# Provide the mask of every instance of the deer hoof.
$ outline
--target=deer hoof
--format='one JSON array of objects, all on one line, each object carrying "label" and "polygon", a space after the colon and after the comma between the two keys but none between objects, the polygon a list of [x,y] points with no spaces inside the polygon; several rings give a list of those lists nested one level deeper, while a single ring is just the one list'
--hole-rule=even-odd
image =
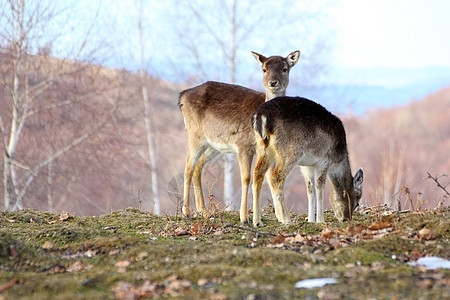
[{"label": "deer hoof", "polygon": [[263,222],[261,221],[257,222],[254,222],[253,224],[255,228],[264,226]]},{"label": "deer hoof", "polygon": [[245,225],[249,223],[247,216],[242,216],[241,214],[240,219],[241,225]]},{"label": "deer hoof", "polygon": [[183,207],[182,210],[182,212],[185,217],[189,217],[191,214],[191,212],[189,208],[187,207]]},{"label": "deer hoof", "polygon": [[240,223],[242,225],[240,226],[249,225],[249,221],[247,220],[242,221],[242,219]]}]

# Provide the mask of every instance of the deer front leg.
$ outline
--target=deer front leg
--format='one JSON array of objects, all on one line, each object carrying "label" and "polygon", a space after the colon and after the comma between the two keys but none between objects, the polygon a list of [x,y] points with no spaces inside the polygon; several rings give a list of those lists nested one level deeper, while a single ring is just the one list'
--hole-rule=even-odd
[{"label": "deer front leg", "polygon": [[258,156],[254,171],[253,178],[253,183],[252,187],[253,191],[253,224],[255,227],[262,226],[260,210],[260,203],[259,201],[262,184],[264,180],[264,176],[268,168],[267,160],[263,157]]},{"label": "deer front leg", "polygon": [[316,197],[315,176],[314,171],[312,167],[302,166],[301,167],[301,171],[305,180],[306,187],[307,191],[308,205],[308,222],[312,223],[316,222]]},{"label": "deer front leg", "polygon": [[316,222],[318,223],[322,223],[324,222],[324,218],[323,201],[325,184],[326,176],[326,172],[324,172],[318,176],[316,180],[316,191],[317,211],[317,215]]}]

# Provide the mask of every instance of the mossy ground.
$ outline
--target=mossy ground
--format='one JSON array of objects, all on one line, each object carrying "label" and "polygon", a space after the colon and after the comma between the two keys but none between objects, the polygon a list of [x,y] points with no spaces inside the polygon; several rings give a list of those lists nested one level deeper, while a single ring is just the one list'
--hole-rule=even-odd
[{"label": "mossy ground", "polygon": [[[429,270],[407,266],[407,262],[422,256],[435,255],[446,259],[450,258],[449,242],[450,234],[449,210],[384,214],[374,210],[366,214],[357,214],[351,224],[337,222],[331,212],[326,212],[326,224],[310,224],[305,221],[305,215],[292,214],[292,225],[284,226],[278,223],[270,207],[263,216],[264,226],[256,229],[248,226],[240,226],[238,213],[218,211],[213,217],[188,219],[178,216],[157,216],[134,209],[128,209],[97,217],[66,216],[31,210],[0,213],[0,299],[133,299],[157,297],[200,299],[443,299],[450,294],[450,270]],[[314,289],[295,289],[296,281],[317,277],[335,277],[338,283]],[[430,230],[426,236],[418,232],[425,228]]]}]

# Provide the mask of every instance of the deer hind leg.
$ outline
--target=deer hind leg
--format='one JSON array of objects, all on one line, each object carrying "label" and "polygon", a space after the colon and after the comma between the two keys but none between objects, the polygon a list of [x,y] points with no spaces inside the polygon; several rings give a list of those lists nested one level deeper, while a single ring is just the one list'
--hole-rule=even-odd
[{"label": "deer hind leg", "polygon": [[264,181],[264,176],[269,166],[267,158],[264,154],[258,154],[254,170],[252,190],[253,190],[253,224],[255,227],[262,226],[261,218],[260,203],[260,193],[263,181]]},{"label": "deer hind leg", "polygon": [[292,164],[285,165],[281,164],[277,164],[276,166],[269,171],[269,176],[268,180],[274,204],[275,210],[275,214],[279,222],[286,224],[290,224],[289,213],[284,196],[284,187],[286,178],[292,169]]},{"label": "deer hind leg", "polygon": [[201,213],[205,218],[209,214],[204,201],[203,191],[201,182],[202,172],[205,165],[213,158],[219,153],[212,148],[208,146],[198,160],[193,173],[193,184],[195,199],[196,207],[197,211]]},{"label": "deer hind leg", "polygon": [[212,158],[210,153],[212,149],[205,145],[202,146],[197,143],[191,144],[192,140],[189,140],[190,144],[190,150],[187,158],[184,175],[183,203],[182,211],[185,216],[190,216],[191,212],[189,206],[190,198],[190,189],[192,182],[194,187],[194,192],[197,210],[203,213],[206,209],[204,203],[202,190],[201,185],[201,175],[203,167],[208,161]]},{"label": "deer hind leg", "polygon": [[190,187],[191,185],[193,173],[195,165],[191,156],[189,155],[188,155],[185,167],[184,178],[183,198],[183,202],[182,211],[183,215],[187,217],[191,214],[189,206]]},{"label": "deer hind leg", "polygon": [[324,195],[324,190],[326,178],[326,170],[322,170],[315,175],[317,175],[316,180],[316,191],[317,211],[316,210],[317,214],[316,222],[319,223],[323,223],[324,221],[323,199]]},{"label": "deer hind leg", "polygon": [[305,181],[307,191],[308,205],[308,222],[312,223],[316,222],[316,198],[317,200],[316,190],[315,169],[314,167],[306,166],[301,166],[301,171]]},{"label": "deer hind leg", "polygon": [[239,153],[238,157],[240,169],[241,181],[242,191],[241,198],[240,215],[240,219],[241,223],[248,223],[247,214],[248,190],[251,178],[251,166],[253,155],[249,151],[241,150]]}]

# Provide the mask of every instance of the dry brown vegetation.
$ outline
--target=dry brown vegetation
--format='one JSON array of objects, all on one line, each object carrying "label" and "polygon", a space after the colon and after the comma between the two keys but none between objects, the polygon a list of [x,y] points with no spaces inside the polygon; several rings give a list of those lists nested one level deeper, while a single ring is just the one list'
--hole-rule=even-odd
[{"label": "dry brown vegetation", "polygon": [[[449,205],[448,200],[434,182],[428,179],[427,172],[434,176],[438,176],[450,173],[450,124],[448,116],[450,115],[450,87],[437,92],[419,101],[412,102],[406,106],[372,112],[361,118],[346,118],[346,127],[348,132],[351,155],[354,165],[362,165],[367,171],[365,181],[365,201],[371,204],[392,203],[396,208],[397,200],[401,200],[402,208],[411,208],[407,198],[412,197],[414,206],[431,207],[442,205]],[[443,177],[441,179],[445,185],[449,183],[449,178]]]}]

